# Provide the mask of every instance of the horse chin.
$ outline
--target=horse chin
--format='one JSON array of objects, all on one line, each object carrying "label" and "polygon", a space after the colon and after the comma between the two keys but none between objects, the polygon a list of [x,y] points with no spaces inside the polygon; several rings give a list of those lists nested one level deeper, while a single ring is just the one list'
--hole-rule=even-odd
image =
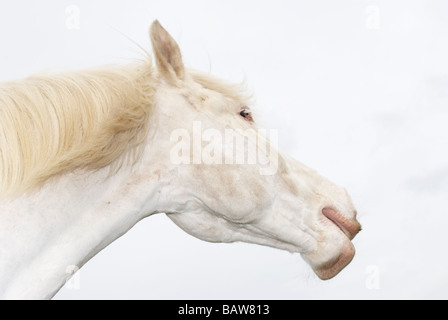
[{"label": "horse chin", "polygon": [[313,270],[318,277],[322,280],[329,280],[337,275],[351,262],[355,255],[355,249],[352,243],[349,239],[346,239],[339,254],[334,258],[331,259],[323,264],[321,264],[317,267],[313,267]]}]

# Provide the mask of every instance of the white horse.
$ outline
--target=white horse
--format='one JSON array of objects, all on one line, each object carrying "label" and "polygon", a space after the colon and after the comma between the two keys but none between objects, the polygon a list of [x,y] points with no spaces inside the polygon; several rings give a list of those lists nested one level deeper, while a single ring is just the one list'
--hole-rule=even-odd
[{"label": "white horse", "polygon": [[[248,100],[240,88],[184,67],[180,51],[174,40],[156,20],[150,30],[156,68],[149,59],[139,64],[57,74],[46,74],[0,85],[0,297],[4,299],[51,299],[72,275],[68,270],[80,268],[100,251],[129,230],[140,220],[157,213],[164,213],[186,232],[204,241],[229,243],[239,241],[269,246],[301,254],[321,280],[334,277],[352,260],[355,251],[351,241],[360,230],[355,209],[345,189],[332,183],[301,163],[278,152],[273,144],[267,144],[264,135],[259,131],[248,106]],[[263,158],[248,164],[245,157],[253,155],[249,146],[255,140],[256,152]],[[218,139],[229,132],[243,143],[234,145],[233,141]],[[244,158],[240,163],[228,159],[229,150]],[[226,157],[216,148],[222,142]],[[275,162],[274,170],[262,171]],[[250,137],[244,134],[249,130],[256,133]],[[199,129],[200,141],[195,140]]]}]

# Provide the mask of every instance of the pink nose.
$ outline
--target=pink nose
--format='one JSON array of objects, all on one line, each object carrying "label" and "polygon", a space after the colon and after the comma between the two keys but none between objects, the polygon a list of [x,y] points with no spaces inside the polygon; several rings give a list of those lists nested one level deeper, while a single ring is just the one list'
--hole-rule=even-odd
[{"label": "pink nose", "polygon": [[347,236],[351,240],[358,234],[361,229],[361,225],[356,219],[356,211],[354,217],[350,219],[343,216],[335,210],[331,208],[324,208],[322,211],[323,215],[326,217],[339,227]]}]

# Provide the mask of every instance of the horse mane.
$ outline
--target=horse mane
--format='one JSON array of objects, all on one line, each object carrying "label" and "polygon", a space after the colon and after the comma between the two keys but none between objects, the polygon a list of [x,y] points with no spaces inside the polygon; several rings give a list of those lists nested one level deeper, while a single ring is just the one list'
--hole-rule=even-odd
[{"label": "horse mane", "polygon": [[153,67],[149,61],[135,65],[104,67],[90,70],[36,75],[23,80],[0,84],[0,196],[22,193],[40,187],[49,179],[77,169],[96,170],[110,166],[112,170],[118,170],[124,163],[137,161],[143,151],[143,143],[147,137],[150,113],[154,103]]}]

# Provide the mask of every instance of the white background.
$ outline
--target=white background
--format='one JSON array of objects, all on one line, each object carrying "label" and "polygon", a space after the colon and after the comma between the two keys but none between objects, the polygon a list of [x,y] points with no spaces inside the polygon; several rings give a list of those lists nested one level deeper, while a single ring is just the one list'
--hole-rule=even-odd
[{"label": "white background", "polygon": [[53,67],[74,69],[112,63],[123,63],[142,57],[141,50],[122,33],[150,51],[148,27],[157,18],[179,43],[186,65],[235,82],[247,79],[249,90],[255,94],[257,114],[264,127],[279,130],[280,148],[349,190],[356,205],[364,229],[354,241],[357,251],[355,259],[336,279],[325,282],[318,280],[300,256],[265,247],[245,244],[209,244],[187,235],[163,215],[148,218],[91,260],[77,275],[74,283],[61,290],[57,299],[373,299],[448,298],[447,213],[448,182],[448,3],[444,1],[381,0],[255,1],[241,0],[211,1],[98,0],[94,1],[19,0],[0,3],[0,80],[10,80]]}]

